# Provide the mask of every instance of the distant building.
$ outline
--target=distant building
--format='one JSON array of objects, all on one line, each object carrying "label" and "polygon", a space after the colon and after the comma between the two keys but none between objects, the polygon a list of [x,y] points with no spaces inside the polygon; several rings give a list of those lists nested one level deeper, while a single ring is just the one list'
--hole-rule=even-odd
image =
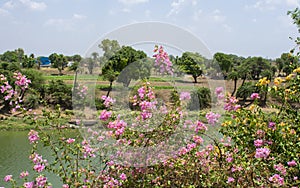
[{"label": "distant building", "polygon": [[51,62],[49,58],[47,57],[40,57],[39,59],[40,63],[40,67],[50,67],[51,66]]}]

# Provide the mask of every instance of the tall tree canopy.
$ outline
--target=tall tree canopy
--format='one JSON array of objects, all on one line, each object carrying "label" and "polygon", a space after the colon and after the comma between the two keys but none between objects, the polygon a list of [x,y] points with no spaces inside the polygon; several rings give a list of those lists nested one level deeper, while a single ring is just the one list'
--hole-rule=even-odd
[{"label": "tall tree canopy", "polygon": [[[128,46],[123,46],[120,50],[115,53],[102,68],[102,73],[105,77],[110,78],[109,81],[112,82],[118,77],[118,81],[124,84],[124,86],[128,86],[132,78],[133,79],[137,79],[146,77],[150,75],[150,67],[144,64],[147,61],[143,60],[148,56],[142,51],[138,51]],[[135,64],[130,66],[129,65],[133,63]]]},{"label": "tall tree canopy", "polygon": [[205,58],[198,53],[188,52],[184,52],[177,62],[177,63],[186,74],[192,75],[193,78],[195,83],[197,83],[197,78],[202,75],[205,68]]}]

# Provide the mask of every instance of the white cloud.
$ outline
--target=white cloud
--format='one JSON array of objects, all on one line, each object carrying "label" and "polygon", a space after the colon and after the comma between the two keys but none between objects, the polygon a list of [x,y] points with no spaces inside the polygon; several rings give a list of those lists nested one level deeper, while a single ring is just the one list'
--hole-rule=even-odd
[{"label": "white cloud", "polygon": [[120,0],[118,1],[126,5],[139,4],[148,2],[150,0]]},{"label": "white cloud", "polygon": [[19,0],[21,3],[30,9],[36,11],[34,10],[38,11],[42,11],[46,9],[47,7],[47,5],[43,2],[38,2],[31,0]]},{"label": "white cloud", "polygon": [[75,14],[77,13],[73,14],[73,18],[75,19],[82,20],[86,18],[86,16],[81,14]]},{"label": "white cloud", "polygon": [[77,14],[72,14],[74,15],[70,18],[52,18],[47,20],[44,24],[44,26],[52,28],[54,28],[59,31],[72,31],[76,30],[77,26],[81,23],[81,21],[85,19],[86,17],[85,15]]},{"label": "white cloud", "polygon": [[0,8],[0,16],[8,16],[9,14],[10,13],[6,10],[2,8]]},{"label": "white cloud", "polygon": [[171,4],[171,9],[168,14],[167,16],[169,17],[170,16],[173,14],[178,14],[182,8],[184,4],[186,1],[184,0],[176,0],[178,1],[173,1]]},{"label": "white cloud", "polygon": [[196,11],[194,11],[193,16],[193,20],[195,21],[199,21],[203,11],[200,9]]},{"label": "white cloud", "polygon": [[233,28],[232,30],[232,27],[227,24],[223,24],[222,26],[226,32],[232,32]]},{"label": "white cloud", "polygon": [[250,5],[246,5],[245,7],[246,9],[253,8],[257,9],[261,11],[272,10],[276,10],[278,7],[283,6],[294,7],[298,7],[300,4],[300,0],[257,0],[254,4]]},{"label": "white cloud", "polygon": [[300,3],[299,0],[286,0],[286,2],[287,6],[294,7],[298,7]]},{"label": "white cloud", "polygon": [[131,11],[131,9],[127,8],[123,8],[121,11],[125,13],[130,13]]},{"label": "white cloud", "polygon": [[16,5],[13,1],[9,0],[11,1],[6,1],[8,2],[4,3],[3,8],[6,9],[13,9]]},{"label": "white cloud", "polygon": [[212,19],[216,22],[221,22],[225,21],[226,17],[223,15],[222,15],[220,10],[217,9],[213,11],[212,15]]}]

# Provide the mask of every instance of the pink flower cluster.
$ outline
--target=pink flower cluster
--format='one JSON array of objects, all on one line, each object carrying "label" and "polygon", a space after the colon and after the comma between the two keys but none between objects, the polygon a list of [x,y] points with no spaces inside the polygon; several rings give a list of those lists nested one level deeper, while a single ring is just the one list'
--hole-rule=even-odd
[{"label": "pink flower cluster", "polygon": [[125,128],[127,125],[127,123],[125,121],[121,120],[119,118],[114,121],[108,123],[107,127],[113,129],[115,129],[115,135],[117,135],[118,136],[123,134],[125,130]]},{"label": "pink flower cluster", "polygon": [[39,187],[45,187],[45,186],[47,182],[47,177],[45,177],[42,175],[41,175],[37,177],[36,180],[36,185]]},{"label": "pink flower cluster", "polygon": [[234,97],[233,96],[228,98],[225,100],[224,110],[229,111],[235,111],[239,109],[240,108],[242,107],[236,103],[239,101]]},{"label": "pink flower cluster", "polygon": [[258,93],[252,93],[250,97],[252,100],[259,99],[260,97]]},{"label": "pink flower cluster", "polygon": [[282,177],[278,174],[275,174],[269,178],[269,181],[274,183],[275,184],[276,184],[280,186],[284,185],[284,178]]},{"label": "pink flower cluster", "polygon": [[255,140],[254,143],[255,147],[259,147],[263,146],[264,142],[263,140],[259,139]]},{"label": "pink flower cluster", "polygon": [[182,101],[183,100],[190,100],[191,98],[191,96],[189,92],[181,92],[180,94],[180,98],[178,98]]},{"label": "pink flower cluster", "polygon": [[100,115],[99,118],[101,120],[105,121],[109,119],[111,117],[112,113],[112,112],[105,110],[103,110]]},{"label": "pink flower cluster", "polygon": [[286,169],[283,164],[279,163],[279,164],[274,165],[274,169],[278,171],[283,175],[285,176],[287,172]]},{"label": "pink flower cluster", "polygon": [[150,88],[150,83],[147,82],[145,85],[138,89],[138,95],[134,95],[133,98],[133,105],[135,106],[139,105],[139,106],[141,110],[140,117],[137,117],[138,121],[140,118],[141,117],[143,121],[152,117],[152,111],[156,109],[157,102],[155,99],[155,95],[151,87]]},{"label": "pink flower cluster", "polygon": [[80,98],[84,98],[87,94],[88,88],[87,86],[79,86],[75,89],[77,90],[77,94]]},{"label": "pink flower cluster", "polygon": [[218,87],[215,89],[215,93],[217,96],[218,100],[223,100],[224,98],[224,93],[223,95],[224,88],[222,87]]},{"label": "pink flower cluster", "polygon": [[4,177],[4,181],[7,182],[12,181],[13,180],[12,175],[7,175]]},{"label": "pink flower cluster", "polygon": [[287,162],[288,166],[293,167],[297,165],[296,161],[294,160]]},{"label": "pink flower cluster", "polygon": [[110,98],[112,97],[106,96],[103,95],[101,98],[104,102],[105,107],[108,108],[114,103],[115,103],[115,99]]},{"label": "pink flower cluster", "polygon": [[96,149],[92,148],[88,141],[87,140],[83,140],[82,143],[83,154],[84,158],[91,157],[96,157],[95,153],[96,151]]},{"label": "pink flower cluster", "polygon": [[23,90],[27,89],[29,84],[31,83],[31,80],[26,78],[26,76],[21,74],[20,72],[16,72],[15,74],[14,72],[14,78],[16,79],[15,84],[21,88]]},{"label": "pink flower cluster", "polygon": [[39,141],[39,136],[37,131],[33,130],[29,130],[31,131],[28,133],[28,138],[31,144],[33,143],[37,143],[38,139]]},{"label": "pink flower cluster", "polygon": [[173,67],[173,65],[169,58],[168,54],[164,50],[162,46],[158,47],[159,46],[155,46],[154,51],[155,54],[153,56],[155,59],[155,67],[160,70],[160,73],[166,73],[172,75],[173,73],[172,65]]},{"label": "pink flower cluster", "polygon": [[197,133],[201,130],[202,130],[206,131],[207,129],[207,128],[204,123],[203,123],[200,121],[196,121],[195,126],[195,132]]},{"label": "pink flower cluster", "polygon": [[70,138],[69,138],[65,141],[69,144],[70,144],[76,141],[74,140],[76,139]]},{"label": "pink flower cluster", "polygon": [[270,149],[266,148],[258,148],[256,149],[255,158],[261,158],[265,159],[269,156],[270,152]]},{"label": "pink flower cluster", "polygon": [[0,90],[2,94],[6,93],[6,96],[4,96],[4,99],[7,100],[11,99],[16,93],[17,95],[17,92],[13,90],[11,85],[7,82],[9,81],[6,81],[6,77],[3,77],[5,76],[1,74],[0,76],[1,80],[4,80],[5,81],[1,87],[0,86]]},{"label": "pink flower cluster", "polygon": [[24,171],[20,173],[20,178],[23,178],[28,176],[29,175],[28,171]]},{"label": "pink flower cluster", "polygon": [[42,156],[37,154],[38,153],[35,153],[33,154],[29,157],[32,161],[34,164],[34,165],[33,169],[37,172],[42,172],[48,164],[47,160],[42,158]]},{"label": "pink flower cluster", "polygon": [[205,116],[209,124],[214,125],[218,122],[218,120],[221,116],[221,115],[216,113],[210,112],[205,115],[207,116]]}]

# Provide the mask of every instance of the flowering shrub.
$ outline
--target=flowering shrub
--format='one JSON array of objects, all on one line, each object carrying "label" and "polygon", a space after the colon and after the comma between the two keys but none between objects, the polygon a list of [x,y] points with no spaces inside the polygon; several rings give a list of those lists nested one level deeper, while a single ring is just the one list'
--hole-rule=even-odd
[{"label": "flowering shrub", "polygon": [[[137,90],[137,94],[132,97],[133,105],[137,107],[135,111],[122,114],[112,110],[115,100],[107,96],[102,97],[106,109],[99,112],[99,126],[95,128],[85,128],[89,136],[69,138],[64,131],[64,126],[55,121],[55,117],[45,114],[46,119],[33,119],[38,129],[29,131],[28,138],[33,147],[29,158],[32,162],[35,175],[31,181],[27,181],[28,171],[21,172],[20,178],[25,180],[20,187],[52,187],[44,173],[46,170],[60,176],[63,183],[62,187],[227,187],[274,187],[278,186],[293,187],[298,187],[300,183],[298,179],[300,175],[300,133],[299,113],[300,75],[300,68],[283,80],[274,79],[274,86],[268,86],[272,83],[264,78],[258,82],[258,87],[264,87],[275,97],[280,101],[280,105],[274,105],[275,112],[266,112],[258,106],[256,99],[250,107],[243,108],[238,104],[238,100],[231,96],[224,96],[224,88],[216,87],[215,94],[219,105],[223,105],[227,113],[222,116],[215,112],[207,112],[204,118],[187,116],[188,111],[184,109],[193,96],[186,92],[178,94],[179,101],[172,106],[161,106],[160,107],[150,83],[146,82]],[[49,161],[38,153],[37,148],[38,143],[42,144],[52,150],[55,161]],[[39,126],[49,123],[56,128],[61,137],[57,139],[51,133],[42,131]],[[3,180],[17,187],[15,178],[8,174]],[[216,129],[225,137],[216,138],[209,132]],[[252,93],[251,98],[260,99],[259,93]],[[223,125],[218,129],[219,124]]]}]

